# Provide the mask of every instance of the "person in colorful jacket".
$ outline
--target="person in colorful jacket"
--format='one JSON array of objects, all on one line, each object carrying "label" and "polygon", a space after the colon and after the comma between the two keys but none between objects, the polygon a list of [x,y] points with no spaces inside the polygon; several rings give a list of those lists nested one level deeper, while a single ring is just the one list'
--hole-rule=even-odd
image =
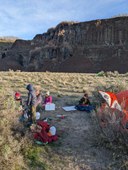
[{"label": "person in colorful jacket", "polygon": [[21,96],[21,93],[17,92],[16,92],[14,96],[16,103],[16,110],[21,113],[23,110],[23,100]]},{"label": "person in colorful jacket", "polygon": [[23,122],[25,120],[24,115],[25,106],[25,102],[23,100],[21,96],[21,93],[17,92],[16,92],[14,96],[15,100],[16,106],[15,108],[18,113],[20,123],[21,122]]},{"label": "person in colorful jacket", "polygon": [[36,99],[36,106],[40,105],[42,102],[42,97],[41,90],[39,86],[37,86],[35,87]]},{"label": "person in colorful jacket", "polygon": [[54,141],[58,140],[58,135],[56,133],[56,127],[52,125],[50,125],[45,121],[40,120],[39,122],[38,120],[36,125],[32,125],[30,128],[33,133],[34,137],[35,143],[40,144],[41,144],[45,145]]},{"label": "person in colorful jacket", "polygon": [[50,96],[50,92],[49,91],[47,92],[46,93],[44,101],[44,104],[52,103],[52,96]]}]

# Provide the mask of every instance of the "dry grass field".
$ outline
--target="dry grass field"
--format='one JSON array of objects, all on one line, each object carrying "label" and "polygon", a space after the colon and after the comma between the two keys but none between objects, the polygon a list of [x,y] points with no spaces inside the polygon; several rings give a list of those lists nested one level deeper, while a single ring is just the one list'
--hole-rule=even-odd
[{"label": "dry grass field", "polygon": [[[0,72],[0,170],[128,170],[128,147],[123,148],[123,145],[111,142],[106,139],[98,128],[98,122],[95,117],[95,113],[89,113],[77,111],[65,112],[62,108],[62,106],[78,104],[77,103],[83,94],[83,90],[88,91],[91,102],[99,106],[100,102],[98,99],[98,90],[102,90],[106,89],[112,91],[117,92],[124,89],[128,89],[128,74],[121,75],[117,73],[109,73],[104,75],[104,73],[99,74],[57,73],[51,73],[49,72],[41,73],[16,72],[11,71],[7,72]],[[15,109],[16,105],[13,96],[16,91],[21,92],[24,98],[27,96],[27,91],[25,87],[28,83],[32,83],[34,85],[41,85],[43,95],[48,89],[53,97],[53,101],[56,105],[56,111],[44,111],[40,114],[42,118],[50,116],[53,120],[60,138],[57,142],[43,146],[39,146],[33,143],[31,131],[27,128],[24,128],[22,124],[18,120],[18,115]],[[63,114],[67,116],[63,119],[56,118],[57,114]]]}]

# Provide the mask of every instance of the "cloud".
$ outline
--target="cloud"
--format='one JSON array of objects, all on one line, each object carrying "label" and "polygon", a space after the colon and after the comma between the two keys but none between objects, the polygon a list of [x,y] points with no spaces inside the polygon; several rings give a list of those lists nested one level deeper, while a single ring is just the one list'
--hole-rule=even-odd
[{"label": "cloud", "polygon": [[25,39],[29,39],[33,38],[36,34],[45,32],[48,28],[56,26],[59,22],[66,21],[84,21],[91,20],[99,18],[108,18],[114,15],[116,15],[120,13],[126,13],[128,10],[128,4],[127,0],[105,0],[107,1],[99,0],[78,0],[80,1],[74,0],[1,0],[0,3],[0,22],[1,20],[0,29],[0,36],[4,36],[11,35],[19,37]]}]

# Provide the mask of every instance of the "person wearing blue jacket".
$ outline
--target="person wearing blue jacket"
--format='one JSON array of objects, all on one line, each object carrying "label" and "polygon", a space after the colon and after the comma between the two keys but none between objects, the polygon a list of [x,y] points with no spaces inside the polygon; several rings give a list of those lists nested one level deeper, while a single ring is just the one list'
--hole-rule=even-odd
[{"label": "person wearing blue jacket", "polygon": [[28,116],[28,120],[29,120],[33,123],[37,122],[36,121],[36,94],[32,84],[28,84],[26,88],[29,92],[28,93],[27,105],[29,109]]}]

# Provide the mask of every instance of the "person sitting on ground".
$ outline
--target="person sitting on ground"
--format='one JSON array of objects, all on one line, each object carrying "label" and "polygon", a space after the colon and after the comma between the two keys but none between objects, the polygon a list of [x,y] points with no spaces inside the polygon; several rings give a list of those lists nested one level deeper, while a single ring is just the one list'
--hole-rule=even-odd
[{"label": "person sitting on ground", "polygon": [[79,105],[84,106],[91,105],[90,101],[88,97],[88,94],[86,92],[83,97],[80,99],[79,104]]},{"label": "person sitting on ground", "polygon": [[42,106],[41,107],[42,103],[42,97],[41,90],[39,86],[35,86],[36,100],[36,111],[40,111]]},{"label": "person sitting on ground", "polygon": [[48,143],[50,143],[54,141],[58,140],[58,136],[56,134],[56,127],[52,125],[50,125],[45,121],[37,121],[37,125],[32,125],[30,128],[31,130],[34,134],[34,138],[36,143],[39,144],[44,144],[44,145]]},{"label": "person sitting on ground", "polygon": [[16,109],[20,115],[19,117],[19,121],[22,122],[25,120],[24,115],[25,107],[25,103],[22,98],[20,93],[18,92],[15,93]]},{"label": "person sitting on ground", "polygon": [[28,84],[26,88],[29,92],[28,93],[27,105],[29,109],[28,114],[28,120],[33,123],[36,122],[36,94],[32,84]]},{"label": "person sitting on ground", "polygon": [[48,91],[47,90],[44,101],[44,105],[51,103],[52,103],[52,96],[50,96],[50,92]]},{"label": "person sitting on ground", "polygon": [[78,106],[77,104],[75,108],[78,110],[82,111],[91,112],[94,108],[94,106],[92,106],[87,93],[83,94],[85,95],[80,99]]}]

